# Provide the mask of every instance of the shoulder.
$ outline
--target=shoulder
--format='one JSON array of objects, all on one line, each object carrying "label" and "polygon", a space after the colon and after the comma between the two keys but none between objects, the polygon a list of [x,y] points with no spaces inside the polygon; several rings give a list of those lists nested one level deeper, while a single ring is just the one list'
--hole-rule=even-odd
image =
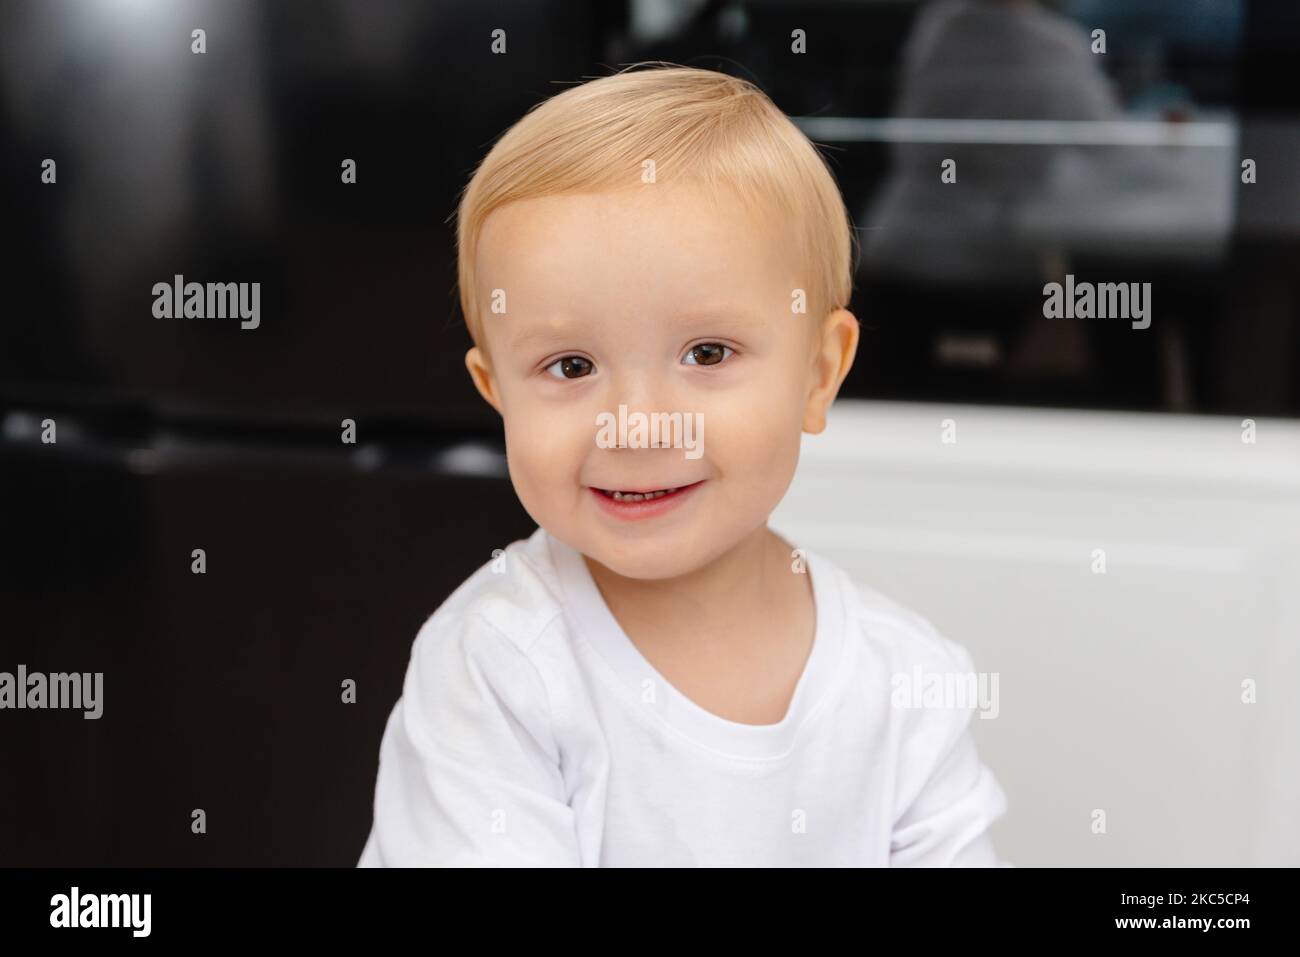
[{"label": "shoulder", "polygon": [[940,631],[926,616],[882,591],[853,580],[847,586],[848,640],[856,645],[855,680],[871,690],[871,694],[889,714],[890,724],[900,743],[907,742],[908,765],[928,767],[950,755],[964,735],[976,710],[983,711],[985,717],[996,715],[997,677],[976,671],[973,657],[965,646]]},{"label": "shoulder", "polygon": [[[549,756],[557,754],[555,705],[566,701],[572,668],[568,663],[562,611],[545,536],[539,533],[503,548],[466,579],[423,623],[415,636],[395,713],[396,729],[417,747],[467,755],[476,748],[487,748],[508,726],[523,730]],[[562,640],[544,640],[550,634]]]},{"label": "shoulder", "polygon": [[477,569],[425,620],[412,641],[410,679],[429,685],[464,679],[469,671],[541,685],[541,677],[533,656],[540,639],[561,624],[562,612],[559,585],[544,532],[540,529],[528,538],[519,540],[496,552]]},{"label": "shoulder", "polygon": [[1050,10],[1029,7],[1018,18],[1027,36],[1032,38],[1038,46],[1029,48],[1039,50],[1045,58],[1064,56],[1093,63],[1091,48],[1091,34],[1075,22]]},{"label": "shoulder", "polygon": [[545,533],[540,528],[526,539],[521,539],[493,552],[490,558],[470,575],[426,620],[417,639],[437,634],[448,626],[472,624],[474,633],[496,633],[526,653],[562,610],[559,585]]},{"label": "shoulder", "polygon": [[857,643],[877,665],[895,673],[920,667],[928,671],[969,672],[973,666],[972,657],[965,647],[938,630],[927,617],[886,593],[855,579],[841,570],[850,640]]}]

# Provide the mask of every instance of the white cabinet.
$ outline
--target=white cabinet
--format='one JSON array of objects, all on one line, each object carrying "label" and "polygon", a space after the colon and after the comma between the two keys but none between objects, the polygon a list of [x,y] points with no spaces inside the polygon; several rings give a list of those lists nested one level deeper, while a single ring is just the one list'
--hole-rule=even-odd
[{"label": "white cabinet", "polygon": [[[1220,417],[840,401],[822,436],[806,436],[797,477],[771,524],[796,544],[826,553],[864,582],[911,607],[972,653],[977,671],[999,673],[999,715],[971,722],[977,745],[1008,793],[1010,809],[994,831],[1001,856],[1018,865],[1300,865],[1300,422],[1257,419],[1254,444],[1242,442],[1242,419]],[[1255,681],[1257,704],[1243,704],[1243,681]],[[1093,810],[1106,813],[1106,834],[1092,833]],[[957,441],[943,442],[946,419]]]}]

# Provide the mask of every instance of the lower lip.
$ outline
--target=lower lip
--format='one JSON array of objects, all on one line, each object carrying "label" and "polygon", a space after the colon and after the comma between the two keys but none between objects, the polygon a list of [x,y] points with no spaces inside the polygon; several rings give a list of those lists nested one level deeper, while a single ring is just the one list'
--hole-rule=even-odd
[{"label": "lower lip", "polygon": [[653,518],[664,514],[676,508],[693,495],[704,482],[700,481],[680,488],[670,494],[651,499],[631,502],[615,500],[595,488],[591,490],[599,505],[606,513],[625,520],[637,520]]}]

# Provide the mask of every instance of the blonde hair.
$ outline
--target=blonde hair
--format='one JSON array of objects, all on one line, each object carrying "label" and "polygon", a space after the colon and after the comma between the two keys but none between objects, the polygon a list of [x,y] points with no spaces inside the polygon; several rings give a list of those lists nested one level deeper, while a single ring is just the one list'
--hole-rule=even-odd
[{"label": "blonde hair", "polygon": [[851,294],[855,240],[849,215],[827,163],[806,136],[752,83],[723,73],[656,62],[651,70],[632,68],[573,87],[534,106],[498,140],[471,177],[457,209],[458,284],[462,309],[472,336],[479,341],[475,254],[482,227],[491,212],[514,201],[544,196],[613,190],[640,185],[644,161],[654,160],[655,182],[686,182],[707,187],[715,197],[719,186],[729,187],[745,204],[780,214],[792,225],[802,275],[809,277],[808,310],[819,316],[847,305]]}]

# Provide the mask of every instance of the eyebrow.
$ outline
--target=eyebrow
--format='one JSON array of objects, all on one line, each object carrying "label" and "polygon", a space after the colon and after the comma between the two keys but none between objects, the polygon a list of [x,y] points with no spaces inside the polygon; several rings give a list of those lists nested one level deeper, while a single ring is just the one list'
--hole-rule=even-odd
[{"label": "eyebrow", "polygon": [[758,316],[742,308],[713,307],[713,308],[690,310],[673,317],[673,321],[680,325],[685,325],[700,322],[711,322],[727,325],[744,325],[751,324],[758,320]]},{"label": "eyebrow", "polygon": [[[751,326],[759,318],[746,310],[729,310],[724,308],[691,309],[673,316],[668,320],[673,325],[682,327],[704,323],[734,327]],[[588,331],[585,325],[555,321],[532,326],[517,333],[511,340],[511,345],[517,348],[526,345],[564,340]]]},{"label": "eyebrow", "polygon": [[544,343],[568,338],[581,332],[581,328],[563,324],[548,323],[544,325],[532,325],[512,336],[510,341],[512,346],[518,347],[535,343]]}]

